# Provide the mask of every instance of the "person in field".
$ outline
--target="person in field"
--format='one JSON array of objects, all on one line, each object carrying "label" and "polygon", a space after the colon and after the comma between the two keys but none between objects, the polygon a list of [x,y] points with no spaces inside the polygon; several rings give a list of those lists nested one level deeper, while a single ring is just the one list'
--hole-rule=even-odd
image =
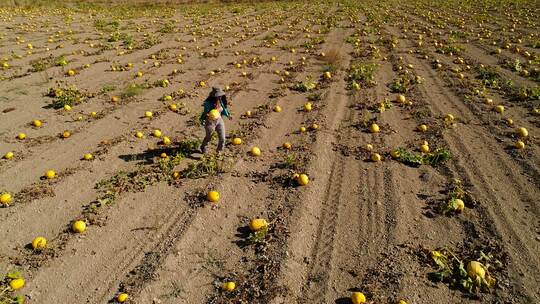
[{"label": "person in field", "polygon": [[219,153],[223,151],[226,137],[225,128],[223,117],[232,118],[228,109],[229,104],[228,104],[226,96],[223,90],[218,87],[213,87],[209,95],[203,103],[203,111],[200,117],[200,121],[204,126],[206,135],[201,145],[201,153],[206,154],[207,152],[207,146],[211,139],[214,131],[216,131],[218,135],[218,141],[217,152]]}]

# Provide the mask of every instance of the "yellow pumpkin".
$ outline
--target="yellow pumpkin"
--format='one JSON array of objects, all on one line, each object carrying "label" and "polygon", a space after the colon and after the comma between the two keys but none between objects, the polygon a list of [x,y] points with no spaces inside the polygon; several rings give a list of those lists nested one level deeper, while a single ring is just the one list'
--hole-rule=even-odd
[{"label": "yellow pumpkin", "polygon": [[220,115],[219,111],[216,109],[212,109],[208,114],[208,118],[212,120],[215,120],[219,119]]},{"label": "yellow pumpkin", "polygon": [[268,226],[268,222],[265,219],[257,218],[256,219],[252,219],[249,224],[249,228],[253,231],[258,231]]}]

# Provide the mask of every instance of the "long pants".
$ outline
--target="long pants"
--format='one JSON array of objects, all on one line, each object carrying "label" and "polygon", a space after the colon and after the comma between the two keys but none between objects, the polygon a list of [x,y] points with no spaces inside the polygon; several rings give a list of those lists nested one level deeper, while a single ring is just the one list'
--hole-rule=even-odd
[{"label": "long pants", "polygon": [[201,145],[201,153],[207,153],[207,146],[210,141],[212,137],[213,132],[216,131],[218,135],[218,141],[217,152],[221,152],[224,147],[226,134],[225,133],[225,127],[223,119],[219,118],[218,120],[214,121],[205,121],[205,130],[206,134],[204,139]]}]

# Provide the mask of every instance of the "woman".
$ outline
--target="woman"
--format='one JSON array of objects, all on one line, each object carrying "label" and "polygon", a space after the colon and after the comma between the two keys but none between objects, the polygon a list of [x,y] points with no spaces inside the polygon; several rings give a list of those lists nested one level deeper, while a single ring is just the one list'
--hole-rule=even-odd
[{"label": "woman", "polygon": [[209,95],[203,104],[204,109],[200,119],[205,128],[206,135],[201,145],[201,153],[206,154],[207,150],[207,146],[212,137],[212,133],[216,131],[218,135],[219,143],[218,141],[217,152],[219,153],[223,151],[225,140],[225,126],[222,116],[232,119],[227,107],[228,105],[225,93],[219,87],[213,87]]}]

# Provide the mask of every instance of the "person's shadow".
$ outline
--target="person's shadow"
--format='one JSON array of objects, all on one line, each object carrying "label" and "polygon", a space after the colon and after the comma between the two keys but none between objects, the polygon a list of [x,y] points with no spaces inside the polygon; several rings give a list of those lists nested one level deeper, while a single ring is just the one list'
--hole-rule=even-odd
[{"label": "person's shadow", "polygon": [[[154,149],[148,149],[140,153],[119,155],[119,158],[127,162],[138,161],[143,161],[144,164],[152,164],[154,159],[161,156],[162,153],[166,153],[168,157],[174,156],[178,153],[180,149],[175,146],[169,146],[167,147],[162,147]],[[182,155],[186,158],[197,160],[201,157],[196,155],[197,150],[192,150],[190,151],[183,151]]]}]

